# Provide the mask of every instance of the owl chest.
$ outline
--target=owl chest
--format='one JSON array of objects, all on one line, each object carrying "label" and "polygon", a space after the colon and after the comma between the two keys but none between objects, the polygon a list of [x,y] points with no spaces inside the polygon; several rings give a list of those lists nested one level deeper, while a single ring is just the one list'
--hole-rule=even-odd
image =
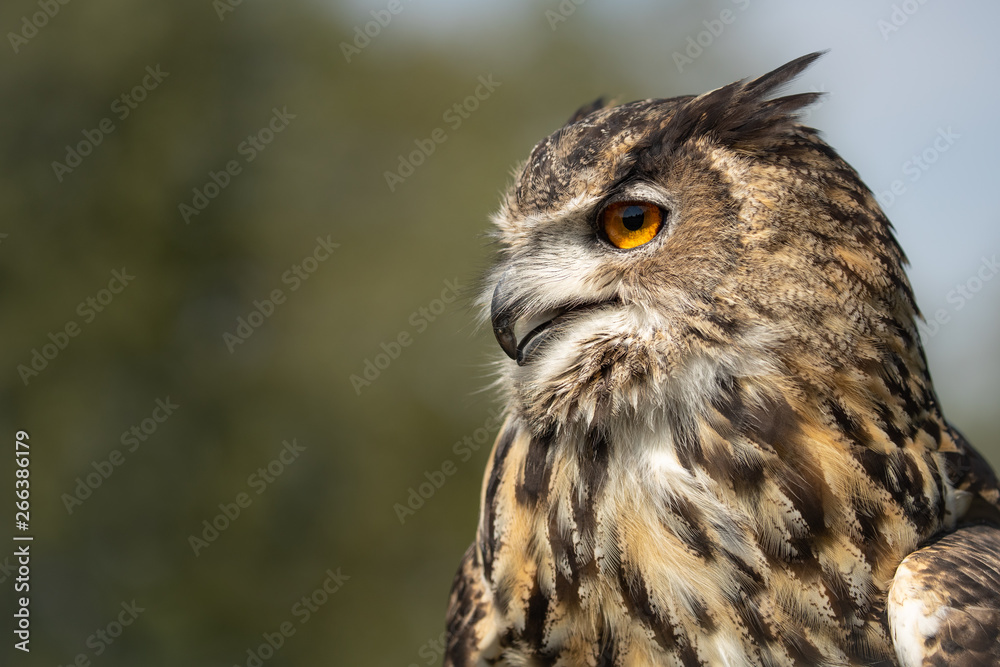
[{"label": "owl chest", "polygon": [[[763,494],[752,504],[740,503],[727,487],[702,473],[685,468],[669,450],[650,449],[652,453],[633,458],[553,456],[532,464],[530,451],[507,468],[509,491],[497,505],[495,591],[503,609],[509,647],[519,646],[528,656],[566,656],[567,664],[597,664],[602,651],[615,651],[614,664],[793,664],[804,657],[845,656],[851,632],[863,638],[867,655],[883,653],[883,625],[871,603],[872,577],[862,554],[843,554],[840,563],[822,562],[809,544],[807,520],[779,494]],[[830,568],[841,568],[834,582],[829,575]],[[600,471],[587,465],[601,463]]]},{"label": "owl chest", "polygon": [[[634,655],[638,664],[661,663],[669,654],[728,656],[729,664],[754,664],[736,657],[745,655],[732,604],[753,581],[751,564],[756,558],[741,519],[702,481],[677,467],[667,456],[636,461],[601,460],[600,450],[595,457],[546,457],[544,464],[532,461],[530,451],[510,467],[509,493],[501,493],[494,522],[497,545],[494,585],[510,634],[510,644],[559,655],[573,654],[566,664],[588,664],[612,642],[617,656]],[[703,637],[705,628],[713,628],[712,638]],[[602,464],[598,471],[587,464]]]}]

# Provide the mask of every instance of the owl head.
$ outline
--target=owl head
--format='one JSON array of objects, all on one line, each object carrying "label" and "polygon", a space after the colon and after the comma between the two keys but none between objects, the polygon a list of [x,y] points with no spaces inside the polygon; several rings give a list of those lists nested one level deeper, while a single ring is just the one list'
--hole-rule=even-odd
[{"label": "owl head", "polygon": [[494,217],[499,254],[480,301],[504,353],[500,376],[511,407],[536,430],[644,414],[702,410],[735,382],[800,394],[873,391],[862,377],[873,372],[896,385],[927,374],[914,322],[917,312],[902,266],[906,261],[876,200],[851,167],[810,128],[797,124],[797,114],[820,96],[814,92],[775,98],[771,95],[821,55],[814,52],[753,80],[737,82],[698,96],[644,100],[607,108],[598,103],[579,110],[567,124],[535,146]]}]

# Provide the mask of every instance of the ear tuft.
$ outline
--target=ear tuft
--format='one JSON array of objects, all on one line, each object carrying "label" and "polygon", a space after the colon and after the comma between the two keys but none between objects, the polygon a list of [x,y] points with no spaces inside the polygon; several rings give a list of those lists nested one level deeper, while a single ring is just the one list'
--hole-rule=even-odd
[{"label": "ear tuft", "polygon": [[823,93],[802,93],[774,99],[767,98],[783,85],[791,81],[825,52],[816,52],[793,60],[762,76],[750,81],[739,81],[691,99],[664,128],[663,141],[671,145],[677,145],[698,136],[707,134],[724,144],[747,150],[762,149],[773,139],[783,134],[806,106],[819,100]]},{"label": "ear tuft", "polygon": [[590,103],[579,108],[571,117],[566,124],[572,124],[581,120],[596,111],[606,107],[607,105],[606,99],[602,96]]}]

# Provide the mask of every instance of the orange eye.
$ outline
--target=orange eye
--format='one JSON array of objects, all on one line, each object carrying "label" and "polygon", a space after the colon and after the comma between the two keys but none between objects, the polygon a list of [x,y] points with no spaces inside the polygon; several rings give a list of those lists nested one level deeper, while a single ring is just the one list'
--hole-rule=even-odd
[{"label": "orange eye", "polygon": [[608,239],[616,247],[622,249],[631,249],[642,245],[653,239],[661,227],[663,214],[659,207],[650,203],[642,202],[618,202],[607,207],[601,215],[600,224]]}]

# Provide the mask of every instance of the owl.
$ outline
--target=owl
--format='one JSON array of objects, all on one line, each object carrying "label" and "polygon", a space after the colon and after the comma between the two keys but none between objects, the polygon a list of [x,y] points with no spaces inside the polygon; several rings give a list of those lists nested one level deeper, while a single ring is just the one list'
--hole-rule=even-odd
[{"label": "owl", "polygon": [[994,471],[942,416],[916,326],[920,317],[890,223],[856,172],[797,116],[818,94],[772,95],[821,55],[811,53],[762,76],[694,96],[585,107],[531,151],[495,217],[498,258],[480,302],[503,352],[498,383],[506,400],[506,416],[485,472],[477,534],[453,582],[447,619],[446,666],[497,665],[609,666],[1000,665],[1000,492]]}]

